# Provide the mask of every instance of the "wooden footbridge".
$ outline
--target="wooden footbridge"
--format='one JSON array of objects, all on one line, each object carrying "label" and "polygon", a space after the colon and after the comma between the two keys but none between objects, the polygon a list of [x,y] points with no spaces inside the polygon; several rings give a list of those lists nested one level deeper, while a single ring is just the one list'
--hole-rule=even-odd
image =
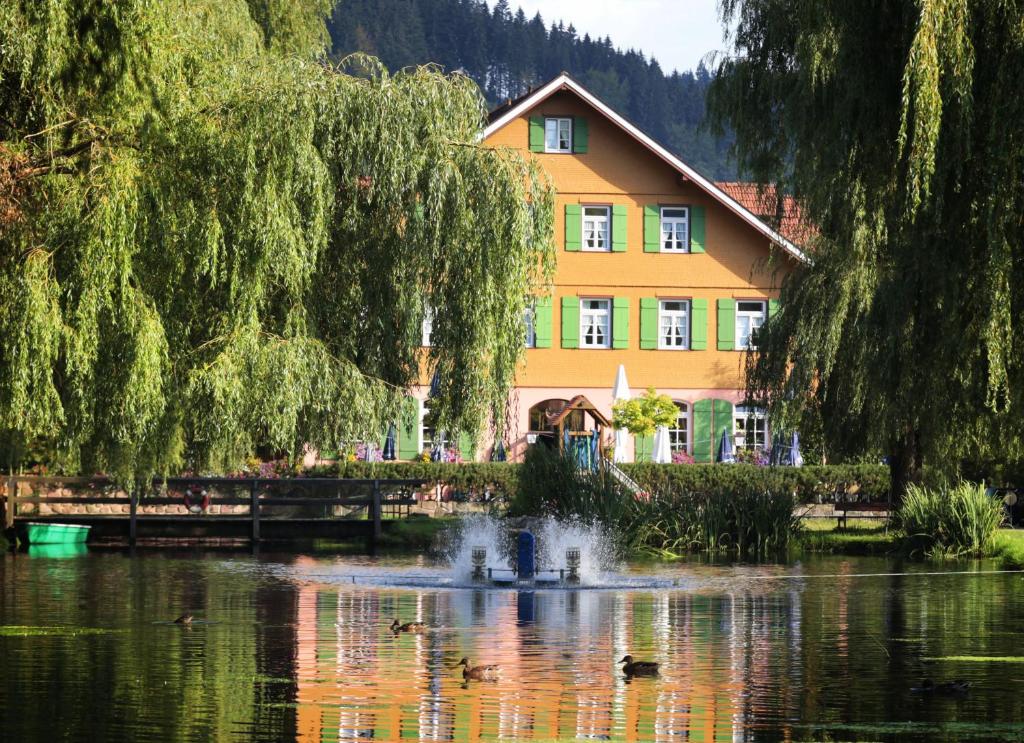
[{"label": "wooden footbridge", "polygon": [[144,538],[226,538],[264,540],[365,537],[375,542],[394,520],[408,515],[410,507],[416,503],[415,494],[427,481],[411,479],[257,478],[179,477],[153,480],[149,487],[126,492],[108,477],[62,477],[14,476],[6,479],[6,493],[2,501],[4,533],[23,535],[26,522],[91,525],[90,540],[124,539],[131,543]]}]

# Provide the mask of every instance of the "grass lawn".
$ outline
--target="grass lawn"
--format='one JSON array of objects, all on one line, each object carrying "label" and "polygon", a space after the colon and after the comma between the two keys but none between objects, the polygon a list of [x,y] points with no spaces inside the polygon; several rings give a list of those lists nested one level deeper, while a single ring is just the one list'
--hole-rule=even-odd
[{"label": "grass lawn", "polygon": [[1019,568],[1024,567],[1024,529],[1000,529],[996,536],[993,551],[993,556],[1001,559],[1006,567]]},{"label": "grass lawn", "polygon": [[798,549],[808,552],[850,554],[854,555],[883,554],[895,551],[898,545],[893,529],[887,529],[884,520],[849,520],[847,528],[838,528],[834,518],[805,519],[802,523],[803,529],[796,539]]}]

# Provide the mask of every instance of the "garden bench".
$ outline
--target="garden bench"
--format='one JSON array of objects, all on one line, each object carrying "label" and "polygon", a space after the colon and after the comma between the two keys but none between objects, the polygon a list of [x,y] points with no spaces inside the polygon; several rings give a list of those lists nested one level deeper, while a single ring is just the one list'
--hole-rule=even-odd
[{"label": "garden bench", "polygon": [[846,501],[838,500],[833,505],[837,520],[837,528],[846,528],[848,515],[851,512],[865,514],[862,518],[878,518],[884,515],[888,516],[892,510],[891,504],[887,502]]}]

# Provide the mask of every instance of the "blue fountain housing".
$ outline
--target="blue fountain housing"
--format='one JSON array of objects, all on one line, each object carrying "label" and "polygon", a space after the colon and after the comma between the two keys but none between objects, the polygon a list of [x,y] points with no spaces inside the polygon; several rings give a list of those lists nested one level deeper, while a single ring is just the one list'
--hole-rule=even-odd
[{"label": "blue fountain housing", "polygon": [[514,565],[507,568],[488,567],[487,547],[474,545],[471,550],[472,576],[473,582],[495,584],[576,584],[580,583],[581,551],[579,547],[571,547],[566,550],[563,561],[554,566],[538,566],[537,541],[533,533],[527,530],[520,530],[516,536],[515,543]]}]

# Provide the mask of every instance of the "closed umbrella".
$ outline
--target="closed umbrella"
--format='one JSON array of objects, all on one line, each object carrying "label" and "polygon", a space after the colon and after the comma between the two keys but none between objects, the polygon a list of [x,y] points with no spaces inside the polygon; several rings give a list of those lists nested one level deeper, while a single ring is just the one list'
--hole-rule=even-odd
[{"label": "closed umbrella", "polygon": [[432,398],[437,396],[439,394],[440,384],[440,379],[439,370],[435,370],[431,382],[429,390],[428,397]]},{"label": "closed umbrella", "polygon": [[505,462],[507,457],[505,446],[503,440],[498,439],[495,444],[492,451],[491,460],[497,462]]},{"label": "closed umbrella", "polygon": [[719,446],[717,461],[720,463],[735,463],[734,449],[732,439],[727,429],[724,429]]},{"label": "closed umbrella", "polygon": [[653,448],[653,462],[665,464],[671,463],[672,459],[669,432],[667,426],[659,426],[656,430]]},{"label": "closed umbrella", "polygon": [[382,459],[386,461],[392,461],[396,459],[396,443],[397,433],[395,425],[392,422],[389,426],[383,448],[382,455]]},{"label": "closed umbrella", "polygon": [[[620,364],[617,373],[615,383],[613,389],[613,400],[627,400],[631,399],[631,394],[626,377],[624,365]],[[624,429],[616,429],[615,434],[614,455],[613,453],[614,462],[619,463],[626,462],[626,449],[628,445],[629,437],[629,432]]]},{"label": "closed umbrella", "polygon": [[803,465],[803,458],[800,450],[799,435],[797,431],[794,431],[791,436],[790,455],[790,463],[792,466],[799,467]]}]

